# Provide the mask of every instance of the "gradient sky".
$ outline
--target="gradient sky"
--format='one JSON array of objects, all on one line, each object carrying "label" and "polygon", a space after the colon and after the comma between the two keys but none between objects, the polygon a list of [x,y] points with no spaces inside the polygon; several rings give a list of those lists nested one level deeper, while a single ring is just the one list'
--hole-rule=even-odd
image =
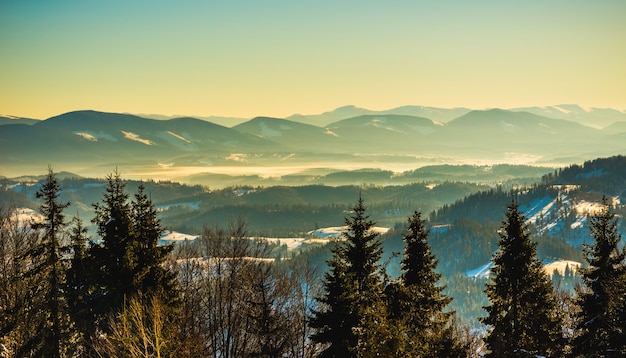
[{"label": "gradient sky", "polygon": [[348,104],[379,110],[405,105],[483,108],[497,107],[504,108],[571,103],[587,106],[626,109],[626,0],[585,1],[577,0],[509,1],[462,0],[424,1],[345,1],[205,0],[199,1],[147,0],[56,0],[0,0],[0,113],[42,119],[73,110],[86,109],[117,112],[255,117],[259,115],[283,117],[296,113],[307,114],[321,113]]}]

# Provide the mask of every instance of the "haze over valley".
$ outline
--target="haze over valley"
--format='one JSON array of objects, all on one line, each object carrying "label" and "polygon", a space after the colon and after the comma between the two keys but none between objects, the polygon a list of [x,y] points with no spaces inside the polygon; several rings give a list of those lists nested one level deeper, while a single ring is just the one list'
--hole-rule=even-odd
[{"label": "haze over valley", "polygon": [[310,183],[334,171],[376,169],[392,172],[391,177],[426,166],[439,165],[468,165],[521,164],[546,167],[557,167],[626,151],[626,112],[613,109],[584,109],[575,105],[510,109],[473,110],[462,108],[449,109],[409,106],[378,112],[350,106],[317,115],[295,115],[285,118],[256,117],[233,125],[188,117],[157,120],[128,114],[81,111],[70,112],[39,121],[5,116],[0,123],[0,153],[1,175],[12,177],[40,173],[48,164],[86,177],[101,177],[116,167],[130,178],[175,180],[221,187],[231,178],[234,184],[247,175],[249,180],[266,179],[268,184],[277,183],[284,177],[286,184]]},{"label": "haze over valley", "polygon": [[626,44],[626,1],[477,1],[455,0],[427,1],[121,1],[0,1],[0,357],[555,357],[626,356]]}]

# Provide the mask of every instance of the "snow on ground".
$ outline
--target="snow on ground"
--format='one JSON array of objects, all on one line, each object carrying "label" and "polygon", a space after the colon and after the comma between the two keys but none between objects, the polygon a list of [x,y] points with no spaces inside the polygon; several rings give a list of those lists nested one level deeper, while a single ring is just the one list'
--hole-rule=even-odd
[{"label": "snow on ground", "polygon": [[84,132],[76,132],[73,134],[75,134],[81,137],[90,141],[98,141],[98,138],[95,136],[91,134]]},{"label": "snow on ground", "polygon": [[251,257],[245,256],[243,257],[232,258],[228,258],[222,257],[223,258],[213,257],[197,257],[193,258],[181,259],[176,260],[177,265],[193,265],[197,267],[216,267],[220,262],[224,262],[236,260],[252,261],[257,262],[264,262],[271,263],[275,261],[275,258],[267,258]]},{"label": "snow on ground", "polygon": [[159,241],[162,243],[168,244],[174,242],[187,241],[191,241],[196,239],[200,236],[196,235],[191,235],[178,232],[174,231],[165,231],[161,237]]},{"label": "snow on ground", "polygon": [[318,238],[339,238],[344,231],[344,230],[348,227],[345,226],[341,227],[329,227],[317,229],[306,233],[308,236],[312,236]]},{"label": "snow on ground", "polygon": [[[307,235],[319,238],[340,238],[341,236],[348,228],[347,226],[343,226],[339,227],[330,227],[322,228],[307,232]],[[379,227],[372,227],[371,231],[381,234],[387,233],[391,228]]]},{"label": "snow on ground", "polygon": [[443,224],[441,225],[434,225],[430,227],[431,234],[432,233],[443,233],[447,231],[452,225],[450,224]]},{"label": "snow on ground", "polygon": [[585,200],[581,200],[572,207],[576,210],[576,211],[578,215],[586,215],[588,214],[593,215],[601,211],[604,207],[601,203],[584,201]]},{"label": "snow on ground", "polygon": [[182,141],[190,144],[192,142],[183,136],[178,134],[171,131],[167,131],[167,133],[176,138]]},{"label": "snow on ground", "polygon": [[29,225],[34,222],[41,222],[45,219],[43,215],[36,211],[32,209],[28,208],[16,208],[11,217],[12,220],[16,220],[18,225],[21,227],[25,227]]},{"label": "snow on ground", "polygon": [[[556,269],[559,274],[564,275],[566,266],[569,266],[570,270],[577,271],[582,264],[576,261],[557,259],[549,259],[543,261],[544,266],[544,270],[548,276],[552,276],[552,275]],[[494,265],[492,261],[488,263],[471,270],[466,271],[464,274],[468,277],[476,279],[485,279],[489,278],[490,274],[490,270]]]},{"label": "snow on ground", "polygon": [[550,260],[544,260],[543,265],[544,263],[544,271],[551,277],[555,270],[561,275],[564,275],[567,266],[571,271],[577,271],[581,267],[581,263],[576,261],[556,259]]},{"label": "snow on ground", "polygon": [[466,271],[465,274],[466,276],[477,279],[477,278],[484,279],[488,278],[490,273],[490,269],[494,266],[493,263],[494,262],[490,262],[486,264],[474,269]]},{"label": "snow on ground", "polygon": [[[347,230],[347,226],[340,227],[330,227],[322,228],[308,232],[307,237],[297,238],[282,238],[260,237],[247,237],[251,240],[265,240],[271,243],[279,245],[279,246],[286,245],[288,251],[298,250],[304,245],[324,245],[332,241],[339,239],[343,233]],[[165,231],[159,241],[160,244],[169,244],[174,242],[189,241],[197,239],[200,235],[191,235],[173,231]],[[389,228],[381,227],[375,227],[371,230],[379,234],[383,234],[390,230]]]},{"label": "snow on ground", "polygon": [[545,197],[534,201],[527,206],[521,206],[520,209],[525,215],[527,219],[526,222],[528,223],[535,224],[539,218],[546,215],[555,204],[556,200],[549,197]]},{"label": "snow on ground", "polygon": [[126,139],[127,139],[141,143],[149,146],[154,145],[154,142],[150,141],[151,140],[141,138],[139,135],[131,132],[121,131]]}]

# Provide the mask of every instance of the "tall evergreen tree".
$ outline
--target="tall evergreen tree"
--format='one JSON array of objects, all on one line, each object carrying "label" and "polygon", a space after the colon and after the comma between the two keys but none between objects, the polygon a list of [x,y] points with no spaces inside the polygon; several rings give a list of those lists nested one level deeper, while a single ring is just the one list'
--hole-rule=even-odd
[{"label": "tall evergreen tree", "polygon": [[408,220],[408,233],[402,237],[405,242],[404,255],[401,261],[401,269],[402,273],[399,279],[388,286],[387,291],[389,302],[389,316],[392,321],[397,322],[396,329],[403,331],[399,337],[406,339],[404,351],[413,355],[428,356],[441,356],[445,354],[444,350],[450,349],[451,339],[452,334],[450,324],[451,313],[443,310],[453,300],[442,293],[445,287],[436,286],[442,275],[436,272],[438,262],[432,253],[428,243],[429,231],[426,227],[420,213],[416,211]]},{"label": "tall evergreen tree", "polygon": [[96,226],[101,241],[90,248],[92,264],[98,271],[94,278],[98,281],[94,293],[94,308],[101,321],[97,323],[105,324],[104,318],[111,312],[121,309],[125,298],[135,292],[134,279],[134,272],[137,265],[136,252],[133,248],[133,225],[131,207],[128,201],[129,197],[125,190],[126,183],[122,180],[118,171],[108,175],[102,203],[93,204],[96,215],[92,221]]},{"label": "tall evergreen tree", "polygon": [[43,238],[40,244],[32,253],[33,265],[31,274],[44,276],[44,281],[39,288],[43,294],[42,307],[35,307],[45,313],[40,331],[42,342],[41,349],[38,354],[51,357],[58,357],[62,355],[61,344],[63,340],[64,323],[67,323],[62,288],[64,280],[64,270],[61,259],[63,246],[61,242],[66,225],[63,210],[69,206],[69,202],[61,202],[59,197],[61,192],[57,179],[49,166],[47,177],[41,188],[36,192],[35,197],[42,200],[39,211],[44,218],[41,222],[33,223],[33,229],[41,231]]},{"label": "tall evergreen tree", "polygon": [[137,263],[134,286],[137,290],[146,295],[158,295],[164,304],[172,304],[176,297],[175,279],[174,274],[162,265],[174,246],[159,246],[159,240],[164,232],[154,204],[145,192],[145,186],[140,184],[131,205],[132,211],[134,242],[134,248],[137,252]]},{"label": "tall evergreen tree", "polygon": [[500,231],[499,250],[494,256],[490,282],[488,282],[485,291],[490,302],[490,306],[484,307],[489,316],[480,318],[482,322],[490,327],[486,341],[491,357],[507,357],[544,355],[557,356],[562,355],[563,342],[561,328],[562,324],[556,311],[556,302],[551,284],[541,262],[536,257],[536,243],[531,241],[525,218],[520,212],[517,204],[514,200],[508,207],[506,218]]},{"label": "tall evergreen tree", "polygon": [[98,233],[102,240],[91,247],[89,258],[94,264],[101,278],[97,283],[93,302],[99,310],[96,312],[101,329],[105,329],[107,322],[102,320],[110,313],[121,310],[125,302],[135,296],[139,295],[147,299],[158,296],[159,301],[170,307],[177,299],[174,274],[163,265],[173,246],[159,246],[158,243],[163,230],[154,205],[145,192],[145,186],[141,184],[133,201],[129,201],[129,197],[125,189],[125,183],[117,171],[107,177],[107,183],[102,203],[93,204],[97,215],[92,221],[97,225]]},{"label": "tall evergreen tree", "polygon": [[586,260],[589,267],[580,269],[584,286],[578,290],[578,303],[581,309],[576,320],[576,334],[573,341],[572,350],[574,356],[595,357],[622,356],[626,355],[626,323],[624,317],[626,290],[626,251],[619,248],[621,237],[618,232],[616,215],[610,210],[608,199],[603,197],[603,209],[590,217],[590,231],[595,244],[584,246]]},{"label": "tall evergreen tree", "polygon": [[372,330],[376,330],[376,326],[371,323],[377,320],[372,315],[371,307],[380,307],[381,299],[383,292],[382,269],[380,261],[382,254],[381,243],[377,240],[378,234],[372,230],[374,223],[366,214],[366,210],[361,196],[353,210],[353,214],[345,219],[347,230],[342,234],[345,241],[337,244],[332,250],[333,257],[328,262],[329,270],[326,274],[324,284],[325,292],[319,300],[322,309],[315,311],[311,325],[317,330],[311,338],[316,342],[324,344],[324,349],[321,353],[321,357],[343,357],[359,355],[358,347],[370,349],[369,353],[375,353],[370,350],[378,347],[369,347],[365,341],[373,335]]}]

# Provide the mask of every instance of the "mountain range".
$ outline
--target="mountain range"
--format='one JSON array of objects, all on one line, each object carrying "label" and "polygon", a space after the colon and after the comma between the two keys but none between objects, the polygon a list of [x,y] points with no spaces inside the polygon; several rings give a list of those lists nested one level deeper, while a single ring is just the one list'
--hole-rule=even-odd
[{"label": "mountain range", "polygon": [[379,167],[388,169],[394,163],[405,168],[417,168],[425,162],[440,164],[478,163],[482,161],[541,164],[580,162],[587,159],[626,152],[626,112],[610,109],[585,110],[574,104],[511,110],[493,109],[488,110],[448,109],[414,106],[399,107],[393,110],[377,112],[349,106],[314,116],[296,115],[284,118],[257,117],[229,127],[196,118],[153,119],[127,114],[81,111],[70,112],[41,121],[6,116],[0,118],[0,161],[5,175],[19,175],[40,171],[48,165],[82,174],[93,168],[127,167],[137,171],[191,167],[210,172],[212,167],[329,167],[345,165],[349,167]]}]

